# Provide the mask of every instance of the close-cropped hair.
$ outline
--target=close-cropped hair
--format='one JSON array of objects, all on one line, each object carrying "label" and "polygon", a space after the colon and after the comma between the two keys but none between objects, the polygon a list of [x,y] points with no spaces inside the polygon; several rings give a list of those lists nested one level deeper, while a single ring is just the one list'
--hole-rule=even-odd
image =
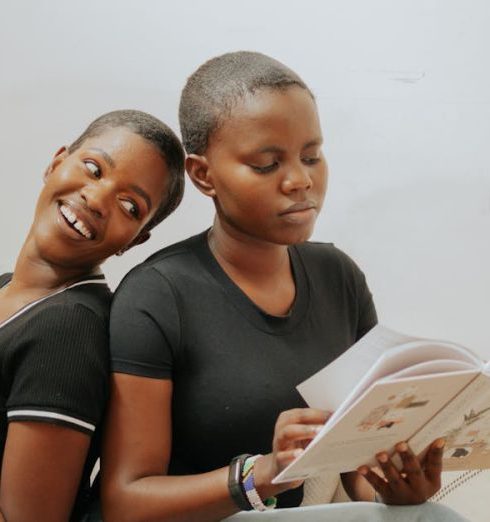
[{"label": "close-cropped hair", "polygon": [[234,106],[248,94],[253,94],[258,90],[267,88],[275,90],[283,90],[292,86],[298,86],[308,91],[313,98],[313,95],[301,78],[293,71],[279,61],[260,53],[247,51],[240,51],[224,54],[209,60],[197,69],[188,79],[182,92],[179,109],[179,119],[183,143],[188,154],[203,154],[207,148],[210,136],[231,113]]},{"label": "close-cropped hair", "polygon": [[176,209],[182,200],[184,189],[184,169],[185,153],[179,139],[169,127],[157,118],[145,112],[136,110],[117,110],[105,114],[94,120],[86,129],[68,148],[69,155],[77,150],[87,139],[101,135],[108,129],[121,127],[125,128],[149,142],[159,151],[166,163],[170,177],[166,193],[152,218],[145,226],[143,231],[148,231],[158,224]]}]

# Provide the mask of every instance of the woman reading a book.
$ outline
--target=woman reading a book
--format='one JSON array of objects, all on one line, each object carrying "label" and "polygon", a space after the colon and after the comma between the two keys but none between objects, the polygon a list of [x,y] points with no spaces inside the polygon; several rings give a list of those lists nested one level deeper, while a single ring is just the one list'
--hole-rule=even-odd
[{"label": "woman reading a book", "polygon": [[[315,99],[300,77],[280,62],[258,53],[237,51],[207,61],[187,81],[180,103],[181,130],[187,152],[186,169],[195,186],[215,203],[216,215],[211,229],[158,252],[128,275],[116,293],[111,317],[112,395],[108,416],[102,479],[103,509],[105,522],[164,520],[215,521],[242,510],[300,506],[304,498],[302,483],[273,484],[272,479],[294,459],[328,419],[328,412],[307,408],[294,386],[336,358],[377,323],[375,308],[363,274],[348,256],[330,244],[308,242],[325,195],[328,172],[322,149],[323,140]],[[367,469],[345,475],[345,484],[353,499],[373,501],[375,488],[383,502],[398,504],[422,503],[439,488],[442,449],[435,444],[422,463],[402,444],[399,448],[406,474],[399,473],[384,452],[378,459],[386,480]]]},{"label": "woman reading a book", "polygon": [[180,142],[170,129],[156,118],[139,111],[114,111],[95,120],[73,144],[59,149],[46,170],[32,225],[18,257],[13,274],[0,275],[0,522],[62,522],[78,520],[88,498],[91,472],[98,454],[98,433],[96,428],[102,416],[108,391],[108,323],[111,294],[99,267],[107,257],[146,240],[152,228],[177,206],[182,196],[184,165],[184,153]]}]

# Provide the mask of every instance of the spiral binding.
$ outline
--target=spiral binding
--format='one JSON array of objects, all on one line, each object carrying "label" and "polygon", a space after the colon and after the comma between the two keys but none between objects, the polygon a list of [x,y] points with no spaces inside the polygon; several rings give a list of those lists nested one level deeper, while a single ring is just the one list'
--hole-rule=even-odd
[{"label": "spiral binding", "polygon": [[446,497],[455,490],[478,475],[485,470],[479,469],[477,470],[470,470],[460,475],[440,489],[437,493],[430,498],[429,501],[434,502],[439,502]]}]

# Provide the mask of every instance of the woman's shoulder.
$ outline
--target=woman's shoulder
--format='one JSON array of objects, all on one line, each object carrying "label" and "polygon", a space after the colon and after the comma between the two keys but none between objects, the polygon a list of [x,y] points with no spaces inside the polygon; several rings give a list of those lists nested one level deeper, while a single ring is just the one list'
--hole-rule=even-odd
[{"label": "woman's shoulder", "polygon": [[[13,363],[18,360],[50,360],[49,364],[56,359],[61,367],[66,364],[69,368],[72,363],[81,367],[89,366],[96,360],[98,366],[104,367],[108,354],[108,331],[110,307],[109,302],[101,299],[91,300],[82,297],[82,292],[78,291],[79,296],[75,297],[68,289],[61,293],[43,300],[23,311],[17,317],[2,328],[2,338],[8,348],[5,356]],[[87,293],[86,289],[83,294]]]},{"label": "woman's shoulder", "polygon": [[357,288],[364,288],[366,284],[365,277],[363,272],[355,260],[342,250],[332,243],[312,242],[306,242],[295,247],[309,277],[317,282],[324,281],[327,285],[336,284],[345,284],[352,289]]},{"label": "woman's shoulder", "polygon": [[108,318],[112,299],[112,293],[103,276],[92,279],[88,279],[72,286],[52,298],[47,300],[46,305],[52,308],[62,307],[67,309],[71,309],[74,314],[77,311],[82,311],[89,312],[94,316],[99,318],[105,322]]},{"label": "woman's shoulder", "polygon": [[84,284],[67,289],[38,303],[19,317],[19,323],[23,323],[30,328],[42,331],[53,329],[69,332],[74,331],[74,336],[79,328],[95,328],[104,332],[108,325],[112,295],[106,284]]},{"label": "woman's shoulder", "polygon": [[345,267],[350,269],[358,267],[350,256],[331,242],[324,242],[310,241],[294,246],[302,258],[302,259],[310,263],[321,265],[324,269],[326,264]]},{"label": "woman's shoulder", "polygon": [[[89,281],[76,283],[71,287],[47,296],[29,304],[17,312],[13,318],[5,325],[8,332],[30,330],[38,332],[54,329],[59,330],[69,330],[75,328],[78,322],[99,324],[101,328],[106,328],[108,321],[110,310],[112,294],[103,277],[99,277],[92,282]],[[12,274],[8,274],[7,282]]]},{"label": "woman's shoulder", "polygon": [[126,274],[118,288],[118,293],[120,288],[129,285],[135,285],[148,284],[165,279],[169,282],[175,281],[180,277],[198,276],[202,272],[198,270],[200,254],[206,247],[206,232],[204,232],[165,247],[157,251],[141,263],[137,265]]}]

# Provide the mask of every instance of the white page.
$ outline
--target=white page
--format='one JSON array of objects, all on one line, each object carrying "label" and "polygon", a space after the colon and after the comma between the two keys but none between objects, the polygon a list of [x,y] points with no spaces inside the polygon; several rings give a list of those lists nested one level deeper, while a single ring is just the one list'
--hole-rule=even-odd
[{"label": "white page", "polygon": [[[363,464],[374,464],[373,460],[375,453],[382,450],[393,451],[393,446],[401,440],[407,440],[424,424],[435,415],[467,385],[478,376],[478,370],[473,369],[462,372],[443,373],[435,376],[429,375],[408,378],[395,381],[377,382],[365,392],[337,422],[332,425],[326,424],[321,431],[308,446],[305,451],[273,480],[274,483],[305,478],[320,473],[327,468],[339,472],[352,470]],[[373,420],[372,414],[381,415]],[[406,404],[407,399],[411,404]]]},{"label": "white page", "polygon": [[[472,382],[426,426],[419,431],[410,441],[410,445],[415,453],[420,453],[433,440],[437,437],[444,437],[446,441],[444,452],[444,470],[458,470],[472,468],[487,468],[490,464],[490,380],[487,375],[481,374]],[[462,454],[454,457],[456,449],[462,449],[467,450]]]},{"label": "white page", "polygon": [[384,381],[388,381],[410,377],[429,375],[470,370],[474,370],[474,365],[464,361],[445,360],[441,359],[442,360],[427,361],[417,364],[390,375],[381,380]]},{"label": "white page", "polygon": [[328,410],[337,412],[342,404],[342,411],[361,394],[376,380],[401,370],[417,363],[437,359],[451,359],[465,361],[480,369],[483,363],[470,351],[454,344],[441,341],[425,340],[400,334],[382,326],[378,325],[352,347],[330,364],[296,387],[310,407]]},{"label": "white page", "polygon": [[[469,352],[448,343],[444,344],[437,341],[414,341],[409,343],[392,348],[385,352],[375,365],[353,389],[346,399],[337,409],[329,420],[329,424],[333,424],[350,406],[354,402],[376,381],[398,372],[407,368],[414,364],[414,361],[427,362],[435,360],[443,360],[447,357],[451,356],[456,360],[462,360],[467,363],[471,363],[473,369],[481,369],[482,363]],[[464,366],[459,369],[463,370],[467,368]]]},{"label": "white page", "polygon": [[353,387],[352,383],[359,382],[386,350],[414,339],[388,329],[378,324],[347,351],[327,366],[296,387],[310,407],[333,411],[337,409],[345,398],[349,395]]}]

